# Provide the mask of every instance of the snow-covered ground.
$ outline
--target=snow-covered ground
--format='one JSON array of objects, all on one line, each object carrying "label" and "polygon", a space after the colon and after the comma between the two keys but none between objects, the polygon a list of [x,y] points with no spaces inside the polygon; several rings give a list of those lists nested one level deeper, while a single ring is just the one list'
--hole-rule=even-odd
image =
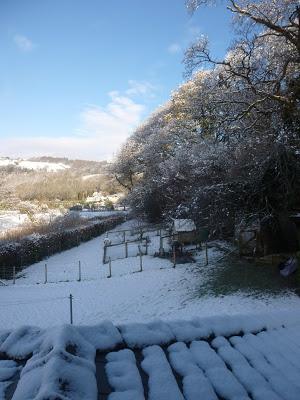
[{"label": "snow-covered ground", "polygon": [[17,227],[25,223],[30,222],[29,218],[27,214],[23,214],[18,211],[6,211],[4,212],[0,212],[0,232],[3,232]]},{"label": "snow-covered ground", "polygon": [[[24,270],[15,285],[0,286],[0,327],[5,328],[12,328],[27,324],[46,327],[69,322],[69,295],[73,294],[74,323],[79,324],[94,324],[104,319],[108,319],[116,323],[139,321],[143,322],[158,318],[167,320],[197,316],[204,316],[244,313],[256,311],[269,311],[281,309],[297,309],[300,305],[300,299],[292,292],[275,296],[270,295],[251,297],[248,292],[224,296],[199,295],[199,288],[209,280],[214,267],[214,261],[220,257],[220,250],[209,249],[210,266],[204,267],[204,254],[199,252],[199,263],[177,265],[174,270],[170,261],[150,256],[143,256],[143,272],[136,272],[140,269],[139,257],[130,257],[126,259],[117,259],[112,262],[112,278],[108,279],[108,264],[102,264],[104,234],[77,247],[53,256]],[[159,245],[159,240],[154,235],[149,249],[150,255]],[[133,222],[129,221],[114,230],[119,230],[130,226]],[[45,263],[47,263],[48,283],[44,285],[45,275]],[[77,281],[79,274],[79,260],[81,264],[81,282]],[[130,249],[133,256],[138,250],[136,245]],[[124,251],[124,244],[118,250]]]},{"label": "snow-covered ground", "polygon": [[66,211],[63,209],[49,209],[46,211],[42,212],[38,210],[31,215],[31,220],[27,213],[22,213],[18,210],[6,211],[0,211],[0,238],[2,233],[3,234],[9,231],[19,227],[25,224],[27,225],[32,223],[32,221],[40,223],[45,223],[47,224],[51,222],[56,218],[63,215]]},{"label": "snow-covered ground", "polygon": [[[121,214],[122,216],[124,213],[124,211],[114,211],[116,210],[108,211],[97,211],[83,210],[83,211],[76,212],[78,211],[74,211],[74,213],[78,213],[82,218],[91,219],[95,217],[105,217],[110,216],[117,215]],[[125,212],[126,214],[126,211]]]},{"label": "snow-covered ground", "polygon": [[15,167],[23,169],[38,170],[44,170],[48,172],[55,172],[63,170],[68,169],[71,167],[67,165],[62,163],[57,163],[37,161],[31,161],[23,159],[19,159],[1,158],[0,156],[0,167],[14,166]]}]

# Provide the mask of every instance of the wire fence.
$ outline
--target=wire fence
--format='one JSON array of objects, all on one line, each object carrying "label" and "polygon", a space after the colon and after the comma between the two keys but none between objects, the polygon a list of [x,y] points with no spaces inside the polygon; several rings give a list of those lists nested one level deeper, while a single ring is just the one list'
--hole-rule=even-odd
[{"label": "wire fence", "polygon": [[7,266],[0,266],[0,285],[27,284],[41,284],[65,282],[69,282],[93,280],[99,278],[99,270],[93,265],[91,265],[87,262],[83,262],[79,260],[78,262],[63,264],[39,263],[38,265],[34,265],[30,267],[25,267],[21,271],[15,267]]},{"label": "wire fence", "polygon": [[[166,228],[160,225],[148,227],[150,226],[139,227],[131,229],[118,231],[110,231],[106,233],[106,239],[104,240],[103,255],[103,264],[107,264],[110,258],[111,261],[119,259],[122,259],[139,256],[141,252],[145,255],[154,255],[157,253],[161,253],[164,245],[168,247],[171,236]],[[168,243],[165,242],[167,238]]]},{"label": "wire fence", "polygon": [[124,243],[127,241],[134,241],[141,240],[147,237],[148,238],[155,236],[158,236],[162,234],[162,232],[166,230],[165,226],[161,225],[154,225],[156,226],[150,225],[152,226],[138,226],[130,229],[120,230],[118,231],[114,230],[106,232],[106,236],[111,242],[111,244],[119,244]]},{"label": "wire fence", "polygon": [[45,303],[49,303],[53,304],[54,302],[61,301],[60,309],[62,306],[65,310],[65,313],[60,313],[60,315],[64,314],[66,321],[64,322],[68,322],[73,325],[73,317],[74,297],[71,293],[70,295],[57,297],[32,299],[28,300],[3,301],[1,301],[0,306],[0,313],[2,308],[8,309],[12,308],[12,312],[14,307],[29,306],[32,310],[32,306],[36,305],[36,311],[41,309]]}]

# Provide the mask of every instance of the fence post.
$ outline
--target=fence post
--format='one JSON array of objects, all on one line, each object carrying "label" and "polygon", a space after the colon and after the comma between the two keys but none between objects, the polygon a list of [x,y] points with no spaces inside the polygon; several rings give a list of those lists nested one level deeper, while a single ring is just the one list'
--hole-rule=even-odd
[{"label": "fence post", "polygon": [[72,294],[69,295],[70,305],[70,324],[73,324],[73,298]]},{"label": "fence post", "polygon": [[81,279],[81,262],[79,259],[78,266],[78,280],[80,283]]},{"label": "fence post", "polygon": [[159,255],[162,256],[163,256],[164,252],[163,243],[163,238],[164,237],[160,236],[160,240]]},{"label": "fence post", "polygon": [[173,268],[177,267],[176,266],[176,249],[174,245],[173,247]]},{"label": "fence post", "polygon": [[124,229],[123,236],[123,243],[125,243],[126,239],[126,232]]},{"label": "fence post", "polygon": [[15,284],[15,266],[13,266],[13,284]]},{"label": "fence post", "polygon": [[107,246],[105,243],[104,245],[103,260],[103,264],[107,263],[106,262],[106,258]]},{"label": "fence post", "polygon": [[205,258],[206,262],[205,265],[208,265],[208,253],[207,242],[205,242]]},{"label": "fence post", "polygon": [[47,281],[47,264],[45,264],[45,280],[44,282],[46,285]]},{"label": "fence post", "polygon": [[145,255],[148,255],[148,238],[146,238],[146,246]]},{"label": "fence post", "polygon": [[143,270],[143,264],[142,257],[143,255],[141,250],[141,246],[140,245],[138,246],[139,252],[140,264],[140,268],[139,272],[142,272]]},{"label": "fence post", "polygon": [[111,257],[109,257],[109,273],[108,278],[111,278],[112,276],[112,268],[111,261]]},{"label": "fence post", "polygon": [[125,245],[125,258],[128,258],[128,243],[126,240]]}]

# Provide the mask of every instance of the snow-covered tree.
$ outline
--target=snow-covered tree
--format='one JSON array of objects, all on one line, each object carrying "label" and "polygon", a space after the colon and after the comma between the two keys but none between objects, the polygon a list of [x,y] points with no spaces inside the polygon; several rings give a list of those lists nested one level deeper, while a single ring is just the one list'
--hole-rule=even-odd
[{"label": "snow-covered tree", "polygon": [[[131,191],[128,198],[134,210],[152,220],[177,216],[194,218],[199,225],[206,225],[219,232],[231,232],[236,221],[255,215],[259,217],[286,212],[296,206],[300,195],[299,125],[299,38],[299,5],[295,0],[281,0],[237,1],[227,0],[228,6],[234,16],[236,33],[236,39],[223,60],[214,60],[209,53],[207,38],[200,39],[186,51],[185,62],[189,73],[194,71],[189,80],[172,93],[170,100],[150,116],[134,133],[121,151],[116,163],[117,178]],[[209,1],[188,1],[188,6],[193,10]]]}]

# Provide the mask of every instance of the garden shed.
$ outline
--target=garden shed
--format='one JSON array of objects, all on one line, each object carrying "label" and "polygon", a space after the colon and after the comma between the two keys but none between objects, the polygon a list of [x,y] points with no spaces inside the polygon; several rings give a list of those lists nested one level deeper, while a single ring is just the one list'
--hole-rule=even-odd
[{"label": "garden shed", "polygon": [[250,223],[238,226],[236,231],[240,253],[240,255],[253,256],[265,256],[273,254],[295,253],[300,250],[300,221],[297,214],[291,216],[287,215],[273,216],[266,217],[261,220],[255,220]]},{"label": "garden shed", "polygon": [[183,244],[188,243],[194,242],[196,239],[197,234],[196,233],[196,226],[193,220],[191,219],[173,219],[172,232],[174,239],[175,240]]}]

